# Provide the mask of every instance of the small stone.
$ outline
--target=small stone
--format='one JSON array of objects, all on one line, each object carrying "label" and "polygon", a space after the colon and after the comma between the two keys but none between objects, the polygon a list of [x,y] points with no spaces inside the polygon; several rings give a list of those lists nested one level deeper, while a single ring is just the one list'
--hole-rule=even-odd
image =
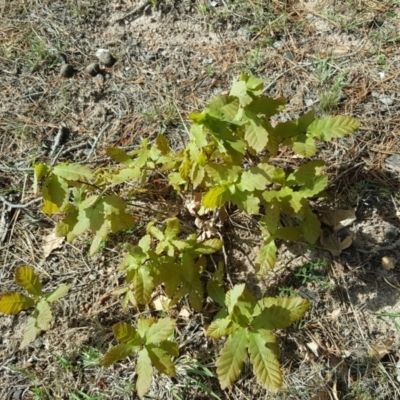
[{"label": "small stone", "polygon": [[275,41],[272,45],[275,49],[280,50],[283,48],[284,44],[282,41]]},{"label": "small stone", "polygon": [[393,105],[394,104],[394,100],[391,97],[387,96],[383,96],[379,97],[379,99],[384,105],[389,106]]},{"label": "small stone", "polygon": [[100,72],[100,68],[98,63],[90,63],[85,69],[86,74],[87,74],[94,77],[95,76]]},{"label": "small stone", "polygon": [[59,72],[60,77],[67,78],[68,78],[72,77],[74,73],[74,69],[72,65],[68,64],[63,64],[60,69],[60,74]]},{"label": "small stone", "polygon": [[99,87],[102,87],[104,84],[104,76],[100,73],[98,74],[94,77],[93,78],[94,83]]},{"label": "small stone", "polygon": [[108,68],[112,67],[115,64],[116,60],[107,49],[100,49],[96,51],[96,56],[101,64]]},{"label": "small stone", "polygon": [[291,51],[285,51],[283,54],[284,57],[289,60],[293,61],[295,58],[295,54]]}]

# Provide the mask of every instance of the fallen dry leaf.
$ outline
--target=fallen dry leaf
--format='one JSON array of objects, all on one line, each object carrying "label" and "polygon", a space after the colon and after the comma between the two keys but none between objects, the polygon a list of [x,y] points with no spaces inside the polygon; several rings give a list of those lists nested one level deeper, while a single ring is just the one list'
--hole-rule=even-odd
[{"label": "fallen dry leaf", "polygon": [[343,250],[351,246],[352,242],[353,241],[352,236],[348,236],[344,239],[341,241],[337,237],[336,235],[330,234],[328,235],[322,235],[320,239],[320,242],[323,247],[324,248],[330,252],[334,256],[339,256]]},{"label": "fallen dry leaf", "polygon": [[64,243],[65,237],[57,237],[54,231],[52,233],[48,235],[43,238],[43,243],[42,247],[44,255],[44,259],[47,259],[51,252],[56,249],[62,246],[63,241]]},{"label": "fallen dry leaf", "polygon": [[322,213],[321,218],[321,222],[329,226],[333,227],[335,232],[340,230],[345,227],[350,225],[356,220],[355,209],[346,210],[342,209],[338,209],[336,210],[330,211]]},{"label": "fallen dry leaf", "polygon": [[339,308],[335,310],[334,310],[330,313],[328,313],[328,316],[333,320],[337,320],[341,312],[341,309]]},{"label": "fallen dry leaf", "polygon": [[370,347],[369,351],[369,355],[373,358],[377,360],[380,360],[388,354],[390,353],[392,347],[393,341],[393,339],[387,339],[381,342],[377,342]]},{"label": "fallen dry leaf", "polygon": [[314,342],[308,342],[310,343],[306,343],[306,345],[313,353],[317,358],[318,356],[318,348],[319,348],[317,344]]},{"label": "fallen dry leaf", "polygon": [[169,301],[168,297],[162,295],[158,295],[152,300],[151,305],[156,311],[164,311],[168,309],[169,307]]},{"label": "fallen dry leaf", "polygon": [[189,310],[185,307],[184,307],[180,310],[179,315],[180,317],[184,319],[188,320],[191,314]]},{"label": "fallen dry leaf", "polygon": [[397,261],[395,258],[391,257],[385,257],[387,256],[383,257],[382,258],[381,263],[383,268],[388,271],[394,269]]}]

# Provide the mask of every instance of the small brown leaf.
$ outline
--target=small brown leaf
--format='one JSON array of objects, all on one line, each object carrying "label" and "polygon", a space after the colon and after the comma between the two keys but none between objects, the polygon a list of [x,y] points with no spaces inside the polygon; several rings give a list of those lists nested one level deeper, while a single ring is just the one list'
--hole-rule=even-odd
[{"label": "small brown leaf", "polygon": [[353,241],[353,240],[352,236],[348,236],[340,242],[340,251],[341,251],[350,247]]},{"label": "small brown leaf", "polygon": [[333,227],[335,232],[340,230],[345,227],[350,225],[356,220],[355,209],[348,210],[340,209],[336,209],[338,210],[329,211],[322,214],[321,218],[321,222],[329,226]]},{"label": "small brown leaf", "polygon": [[317,358],[318,356],[318,348],[319,348],[317,344],[314,342],[308,342],[310,343],[306,343],[306,345],[313,353]]},{"label": "small brown leaf", "polygon": [[57,237],[54,231],[52,233],[48,235],[43,238],[43,243],[42,247],[44,255],[44,259],[47,259],[51,252],[56,249],[62,246],[63,243],[65,239],[65,237]]},{"label": "small brown leaf", "polygon": [[154,310],[159,311],[164,311],[169,309],[169,305],[170,301],[168,298],[168,297],[161,295],[157,295],[150,303]]},{"label": "small brown leaf", "polygon": [[388,354],[390,353],[392,347],[393,341],[393,339],[387,339],[381,342],[377,342],[372,345],[371,346],[369,350],[369,355],[373,358],[377,360],[380,360]]},{"label": "small brown leaf", "polygon": [[334,310],[330,313],[328,313],[328,316],[333,320],[337,320],[341,312],[341,309],[339,308],[335,310]]},{"label": "small brown leaf", "polygon": [[351,246],[352,242],[353,241],[352,236],[347,236],[344,240],[340,241],[340,240],[336,235],[330,234],[329,235],[325,235],[321,236],[320,241],[321,245],[327,250],[330,251],[333,256],[339,256],[341,253],[341,251]]},{"label": "small brown leaf", "polygon": [[382,266],[385,270],[389,271],[395,268],[396,263],[397,261],[396,259],[392,257],[388,257],[384,256],[381,261]]}]

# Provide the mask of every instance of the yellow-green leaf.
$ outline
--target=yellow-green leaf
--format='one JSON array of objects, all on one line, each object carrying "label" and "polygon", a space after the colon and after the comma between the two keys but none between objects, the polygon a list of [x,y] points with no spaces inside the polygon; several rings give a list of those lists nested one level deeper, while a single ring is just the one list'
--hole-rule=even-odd
[{"label": "yellow-green leaf", "polygon": [[56,166],[53,170],[54,174],[67,180],[88,182],[93,178],[93,174],[90,168],[79,164],[70,164],[64,163]]},{"label": "yellow-green leaf", "polygon": [[229,313],[232,313],[234,308],[237,303],[239,299],[243,294],[245,289],[245,284],[240,284],[236,285],[230,290],[226,293],[225,300],[225,304]]},{"label": "yellow-green leaf", "polygon": [[23,310],[33,307],[35,303],[33,299],[17,292],[8,292],[0,295],[0,312],[13,315],[18,313]]},{"label": "yellow-green leaf", "polygon": [[154,345],[145,345],[152,363],[156,369],[160,372],[168,375],[173,377],[176,375],[175,366],[170,356],[161,348]]},{"label": "yellow-green leaf", "polygon": [[300,297],[290,297],[278,298],[270,297],[266,297],[258,301],[259,309],[266,309],[270,307],[277,306],[289,313],[289,325],[285,325],[284,327],[288,326],[292,323],[302,318],[309,308],[310,308],[311,304],[308,300]]},{"label": "yellow-green leaf", "polygon": [[315,244],[318,239],[321,235],[322,231],[318,217],[308,208],[306,208],[304,214],[304,218],[299,224],[301,230],[304,238],[308,243]]},{"label": "yellow-green leaf", "polygon": [[34,169],[34,180],[33,191],[36,195],[37,192],[38,186],[38,180],[45,176],[49,171],[50,167],[46,165],[41,163],[37,163],[39,164],[35,164]]},{"label": "yellow-green leaf", "polygon": [[315,137],[321,138],[328,141],[334,138],[338,138],[351,133],[360,127],[360,122],[357,120],[347,116],[329,116],[319,120],[314,120],[308,127],[307,131]]},{"label": "yellow-green leaf", "polygon": [[257,255],[255,262],[257,274],[262,276],[266,274],[270,270],[275,266],[276,258],[277,248],[273,238],[269,238],[265,240]]},{"label": "yellow-green leaf", "polygon": [[109,366],[116,362],[125,358],[131,354],[135,349],[134,347],[129,344],[123,343],[121,343],[109,349],[103,358],[100,362],[99,365],[104,366]]},{"label": "yellow-green leaf", "polygon": [[202,205],[206,208],[214,209],[222,206],[225,202],[227,198],[227,188],[223,186],[218,186],[210,189],[204,196],[202,200]]},{"label": "yellow-green leaf", "polygon": [[244,107],[251,103],[252,102],[252,98],[247,92],[247,86],[245,81],[240,80],[233,83],[232,86],[231,90],[229,95],[232,96],[238,97],[241,106]]},{"label": "yellow-green leaf", "polygon": [[122,149],[118,148],[110,147],[106,149],[107,154],[110,158],[119,163],[129,166],[133,165],[133,161],[131,157]]},{"label": "yellow-green leaf", "polygon": [[247,110],[246,109],[245,113],[247,120],[245,135],[245,138],[251,148],[252,148],[258,152],[261,152],[266,146],[268,142],[268,132],[263,125],[261,121],[257,116],[257,115]]},{"label": "yellow-green leaf", "polygon": [[282,374],[278,359],[278,346],[275,337],[271,332],[267,341],[266,338],[268,331],[264,331],[262,336],[259,332],[248,332],[248,348],[250,355],[250,361],[253,366],[253,371],[257,379],[258,383],[271,392],[276,392],[282,384]]},{"label": "yellow-green leaf", "polygon": [[119,322],[119,323],[113,325],[113,332],[115,337],[118,341],[122,343],[129,344],[132,346],[136,346],[140,345],[140,337],[134,327],[128,324],[123,322]]},{"label": "yellow-green leaf", "polygon": [[224,389],[231,385],[236,380],[237,380],[242,370],[244,361],[247,356],[247,344],[248,346],[247,329],[240,328],[235,332],[229,336],[224,346],[221,351],[216,363],[218,378],[222,389]]},{"label": "yellow-green leaf", "polygon": [[146,349],[144,348],[138,352],[138,356],[137,360],[136,371],[137,375],[138,375],[136,383],[136,390],[139,398],[142,398],[146,394],[150,387],[152,379],[153,371],[150,358]]},{"label": "yellow-green leaf", "polygon": [[293,149],[295,153],[301,156],[306,157],[308,158],[314,156],[317,150],[314,138],[303,134],[298,136],[293,144]]},{"label": "yellow-green leaf", "polygon": [[34,341],[41,331],[36,325],[36,321],[37,322],[35,317],[32,316],[28,318],[28,319],[24,329],[23,339],[20,345],[20,349],[24,348]]},{"label": "yellow-green leaf", "polygon": [[[207,336],[217,339],[221,338],[222,336],[226,336],[232,333],[237,329],[238,325],[235,324],[230,320],[226,318],[217,318],[212,321],[207,330]],[[234,329],[229,329],[229,328],[233,328]]]},{"label": "yellow-green leaf", "polygon": [[42,286],[40,282],[39,278],[31,267],[27,266],[23,266],[16,269],[15,274],[15,280],[18,285],[29,292],[29,293],[35,297],[40,297],[42,294]]},{"label": "yellow-green leaf", "polygon": [[62,178],[55,175],[53,175],[46,180],[42,193],[44,202],[42,207],[42,211],[47,214],[50,215],[60,211],[64,205],[68,202],[69,197],[68,186],[66,181]]},{"label": "yellow-green leaf", "polygon": [[47,331],[49,328],[52,317],[52,315],[48,302],[44,299],[43,299],[37,304],[36,308],[37,312],[36,322],[36,326],[41,330]]},{"label": "yellow-green leaf", "polygon": [[167,317],[158,320],[155,324],[151,325],[146,334],[146,344],[157,344],[168,339],[172,334],[174,330],[175,325],[175,321]]},{"label": "yellow-green leaf", "polygon": [[70,287],[70,286],[65,284],[61,284],[54,292],[47,296],[46,301],[47,299],[47,302],[51,303],[59,299],[64,296],[68,291]]},{"label": "yellow-green leaf", "polygon": [[148,268],[146,266],[141,266],[136,270],[134,275],[131,281],[133,286],[135,290],[135,295],[136,299],[139,304],[147,304],[150,300],[151,296],[154,286],[153,279],[149,272]]},{"label": "yellow-green leaf", "polygon": [[221,306],[224,306],[225,300],[225,292],[223,286],[223,279],[224,271],[223,264],[224,263],[220,262],[217,269],[207,283],[207,291],[209,296],[216,302]]}]

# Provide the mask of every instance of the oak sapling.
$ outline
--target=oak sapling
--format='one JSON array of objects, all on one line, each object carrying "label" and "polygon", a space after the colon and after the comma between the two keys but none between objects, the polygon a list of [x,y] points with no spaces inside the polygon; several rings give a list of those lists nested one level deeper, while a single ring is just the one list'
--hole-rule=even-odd
[{"label": "oak sapling", "polygon": [[42,286],[39,278],[31,267],[27,266],[21,266],[15,270],[15,281],[21,288],[26,290],[32,296],[27,296],[18,292],[7,292],[0,295],[0,312],[11,315],[15,315],[24,310],[34,307],[33,312],[29,318],[25,327],[23,338],[20,347],[21,349],[33,342],[38,335],[43,331],[48,331],[52,317],[50,303],[54,302],[65,295],[69,289],[69,285],[60,285],[54,292],[47,294],[43,293]]},{"label": "oak sapling", "polygon": [[[213,338],[228,337],[216,363],[218,377],[223,388],[232,384],[239,376],[244,360],[249,357],[259,384],[274,392],[282,383],[276,339],[272,330],[285,328],[304,315],[311,303],[300,298],[265,298],[257,300],[240,284],[225,292],[223,283],[226,266],[219,263],[216,272],[207,280],[209,265],[216,265],[208,257],[224,247],[223,234],[213,227],[204,235],[196,231],[196,221],[220,210],[234,208],[250,216],[257,216],[263,243],[255,259],[256,274],[261,278],[275,265],[278,241],[305,241],[313,245],[321,235],[320,223],[312,208],[312,200],[322,198],[328,183],[323,161],[315,159],[318,140],[331,141],[354,132],[361,124],[349,116],[329,116],[318,120],[312,110],[291,121],[273,123],[271,118],[284,110],[285,98],[271,98],[263,94],[264,82],[256,77],[243,74],[233,83],[230,93],[216,96],[202,112],[189,114],[192,121],[187,146],[181,150],[172,149],[166,136],[160,133],[151,144],[147,138],[133,151],[108,147],[107,153],[113,163],[105,167],[94,169],[78,164],[65,163],[54,166],[35,165],[35,190],[42,179],[43,212],[50,214],[63,213],[63,218],[56,224],[56,233],[71,241],[89,231],[95,236],[88,252],[92,255],[101,249],[109,234],[130,229],[141,219],[142,208],[134,205],[150,202],[148,193],[155,176],[169,188],[169,199],[163,198],[161,214],[156,208],[148,207],[146,218],[150,220],[142,237],[134,244],[125,244],[126,255],[119,268],[126,274],[126,287],[115,290],[114,294],[124,295],[124,305],[149,304],[155,290],[162,290],[169,299],[169,307],[175,306],[182,297],[187,297],[194,312],[202,312],[206,294],[222,307],[206,333]],[[108,351],[101,365],[107,365],[137,352],[138,394],[142,397],[150,386],[152,367],[173,376],[174,372],[172,357],[177,354],[177,349],[168,339],[174,328],[173,320],[139,318],[136,328],[121,322],[114,327],[114,334],[121,343]],[[167,205],[171,198],[196,199],[194,207],[188,213],[168,213]],[[276,163],[283,148],[295,156],[300,165],[290,171]],[[31,305],[30,300],[24,299],[21,307]],[[184,234],[182,226],[191,228]],[[290,220],[291,226],[281,222]]]}]

